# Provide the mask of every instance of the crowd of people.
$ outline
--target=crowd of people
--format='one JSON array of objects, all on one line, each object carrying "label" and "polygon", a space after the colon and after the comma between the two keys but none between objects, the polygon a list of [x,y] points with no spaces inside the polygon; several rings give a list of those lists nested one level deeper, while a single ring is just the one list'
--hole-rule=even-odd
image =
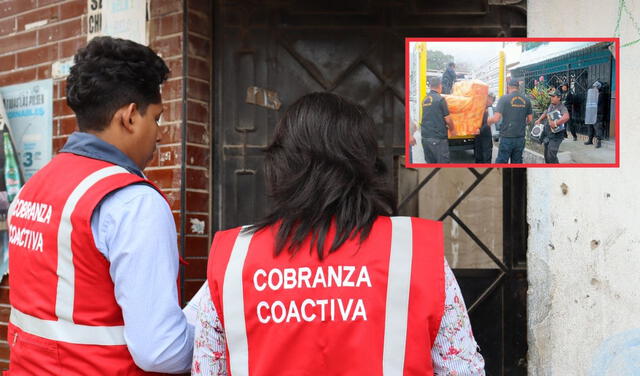
[{"label": "crowd of people", "polygon": [[[509,79],[507,83],[507,94],[500,97],[494,112],[493,105],[496,96],[492,93],[487,94],[487,107],[474,141],[474,163],[491,163],[493,158],[493,138],[497,132],[499,136],[498,151],[495,162],[499,164],[522,164],[530,124],[533,120],[533,110],[531,101],[521,90],[521,82],[515,79]],[[422,115],[420,123],[410,123],[409,146],[416,146],[415,132],[419,129],[426,164],[451,163],[449,138],[454,128],[446,101],[441,94],[449,94],[456,80],[455,65],[452,61],[440,77],[428,77],[429,91],[422,102]],[[550,104],[533,123],[540,130],[530,133],[533,139],[544,145],[544,164],[559,164],[558,155],[562,141],[571,135],[573,141],[577,141],[577,122],[572,119],[578,102],[567,83],[561,83],[558,88],[551,87],[549,92]],[[603,121],[597,117],[598,111],[602,112],[604,99],[601,93],[602,83],[597,80],[587,92],[584,123],[588,128],[588,139],[584,144],[600,148],[604,133]]]}]

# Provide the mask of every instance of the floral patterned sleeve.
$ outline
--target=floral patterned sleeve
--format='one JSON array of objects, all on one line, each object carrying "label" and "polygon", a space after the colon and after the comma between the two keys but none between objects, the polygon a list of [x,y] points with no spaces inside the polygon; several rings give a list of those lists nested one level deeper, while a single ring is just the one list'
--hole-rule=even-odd
[{"label": "floral patterned sleeve", "polygon": [[483,356],[478,352],[478,347],[473,335],[467,311],[457,282],[445,258],[445,300],[444,311],[439,331],[431,351],[431,355],[434,367],[435,376],[485,376]]},{"label": "floral patterned sleeve", "polygon": [[[484,376],[484,360],[479,352],[472,331],[466,308],[455,277],[445,260],[444,266],[445,272],[445,306],[440,328],[431,352],[435,376]],[[192,368],[192,375],[203,376],[227,376],[225,355],[226,343],[222,326],[210,297],[207,285],[199,304],[195,332],[194,354]]]},{"label": "floral patterned sleeve", "polygon": [[205,283],[206,287],[198,304],[198,309],[197,320],[195,324],[195,339],[193,359],[191,374],[201,376],[227,376],[226,367],[226,342],[222,326],[210,297],[209,286]]}]

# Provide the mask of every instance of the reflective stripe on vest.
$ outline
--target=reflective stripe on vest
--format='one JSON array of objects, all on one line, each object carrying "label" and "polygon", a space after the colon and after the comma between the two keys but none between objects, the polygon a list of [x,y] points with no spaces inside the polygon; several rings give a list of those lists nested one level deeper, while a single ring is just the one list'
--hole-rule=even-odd
[{"label": "reflective stripe on vest", "polygon": [[245,226],[241,230],[236,239],[230,257],[224,277],[223,294],[223,301],[228,302],[233,302],[233,304],[224,303],[223,310],[226,339],[229,350],[229,361],[232,375],[237,376],[248,375],[248,342],[246,332],[246,328],[244,308],[242,273],[244,264],[253,233],[244,233]]},{"label": "reflective stripe on vest", "polygon": [[97,345],[125,345],[124,334],[124,326],[96,326],[78,325],[73,322],[73,314],[75,290],[75,270],[73,264],[73,252],[71,248],[71,236],[72,230],[71,217],[78,202],[89,189],[101,180],[114,175],[124,173],[130,173],[125,169],[118,166],[110,166],[96,171],[82,180],[70,195],[65,204],[62,213],[58,233],[58,254],[57,271],[58,279],[55,311],[58,321],[44,320],[21,312],[12,307],[10,321],[24,331],[34,335],[52,340],[61,341],[78,344]]},{"label": "reflective stripe on vest", "polygon": [[[403,374],[405,354],[409,298],[413,252],[412,241],[412,225],[410,217],[391,217],[391,244],[390,257],[387,280],[387,292],[385,326],[383,354],[383,372],[385,376]],[[229,354],[230,371],[233,376],[242,376],[249,375],[248,343],[244,309],[242,272],[253,233],[247,233],[241,230],[236,239],[225,271],[222,297],[223,303],[224,327]]]}]

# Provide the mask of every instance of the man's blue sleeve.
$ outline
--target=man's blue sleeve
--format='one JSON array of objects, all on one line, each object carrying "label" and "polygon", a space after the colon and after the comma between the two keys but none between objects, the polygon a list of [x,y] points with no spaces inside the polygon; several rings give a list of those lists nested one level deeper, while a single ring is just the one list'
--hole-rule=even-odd
[{"label": "man's blue sleeve", "polygon": [[179,305],[177,293],[177,280],[179,264],[175,223],[170,208],[162,196],[151,186],[141,184],[128,186],[108,195],[94,211],[91,221],[92,232],[97,247],[110,263],[110,274],[115,286],[116,301],[122,309],[125,324],[124,335],[130,352],[137,365],[145,371],[172,373],[181,373],[190,370],[193,349],[194,329],[187,321]]}]

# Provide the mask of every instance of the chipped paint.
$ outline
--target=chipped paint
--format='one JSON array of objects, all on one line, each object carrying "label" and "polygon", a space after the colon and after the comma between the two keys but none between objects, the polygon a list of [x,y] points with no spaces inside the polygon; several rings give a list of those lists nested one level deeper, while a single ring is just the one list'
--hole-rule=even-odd
[{"label": "chipped paint", "polygon": [[192,218],[190,219],[191,227],[191,232],[195,234],[200,234],[198,235],[204,234],[205,228],[205,221],[196,218]]}]

